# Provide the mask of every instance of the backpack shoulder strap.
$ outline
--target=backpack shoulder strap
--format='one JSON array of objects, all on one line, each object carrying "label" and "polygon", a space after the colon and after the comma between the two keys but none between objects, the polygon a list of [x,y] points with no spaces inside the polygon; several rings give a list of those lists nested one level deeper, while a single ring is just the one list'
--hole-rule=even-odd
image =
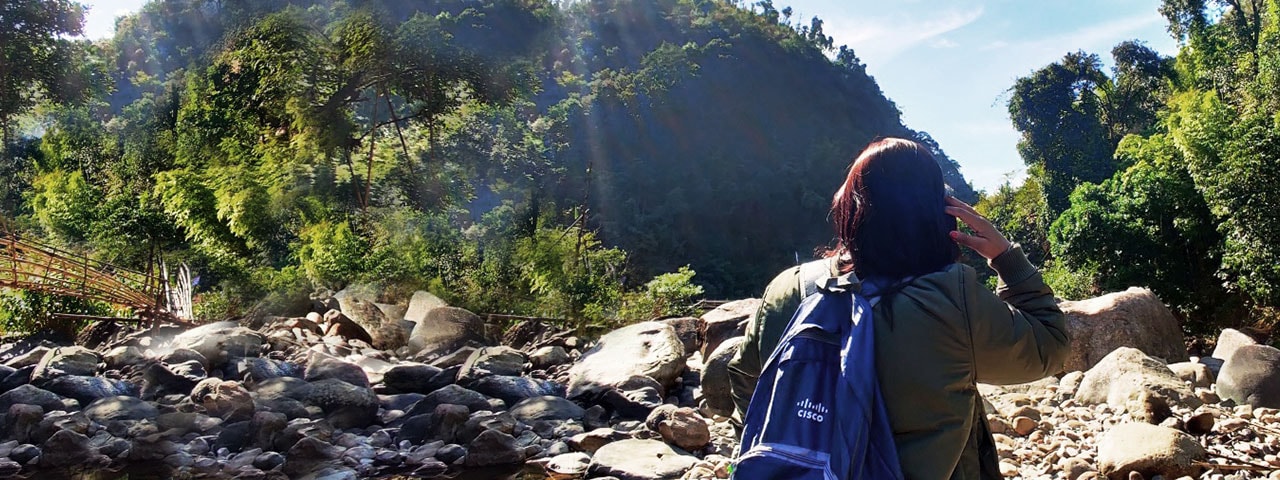
[{"label": "backpack shoulder strap", "polygon": [[818,292],[818,282],[831,277],[831,259],[824,258],[804,263],[799,266],[799,279],[801,298],[802,300]]}]

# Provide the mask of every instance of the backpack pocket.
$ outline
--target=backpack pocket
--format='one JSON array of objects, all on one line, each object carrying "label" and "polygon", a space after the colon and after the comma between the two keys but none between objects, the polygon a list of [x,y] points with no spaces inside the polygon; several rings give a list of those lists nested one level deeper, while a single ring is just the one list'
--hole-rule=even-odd
[{"label": "backpack pocket", "polygon": [[761,443],[754,446],[740,456],[734,469],[732,479],[737,480],[759,479],[796,480],[837,480],[837,476],[832,472],[829,454],[784,444]]}]

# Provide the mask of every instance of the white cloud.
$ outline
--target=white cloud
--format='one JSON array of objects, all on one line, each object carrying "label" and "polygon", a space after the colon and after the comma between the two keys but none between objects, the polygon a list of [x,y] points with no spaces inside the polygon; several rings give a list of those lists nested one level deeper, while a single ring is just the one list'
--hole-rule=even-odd
[{"label": "white cloud", "polygon": [[940,47],[947,47],[955,45],[952,41],[939,37],[974,22],[983,15],[983,6],[967,10],[952,9],[940,11],[931,16],[909,15],[904,12],[888,16],[849,17],[833,18],[827,21],[828,31],[838,43],[849,44],[864,62],[870,65],[882,65],[899,54],[917,45],[924,44]]},{"label": "white cloud", "polygon": [[933,48],[955,48],[959,46],[958,43],[948,38],[943,37],[939,37],[934,39],[929,42],[929,46]]}]

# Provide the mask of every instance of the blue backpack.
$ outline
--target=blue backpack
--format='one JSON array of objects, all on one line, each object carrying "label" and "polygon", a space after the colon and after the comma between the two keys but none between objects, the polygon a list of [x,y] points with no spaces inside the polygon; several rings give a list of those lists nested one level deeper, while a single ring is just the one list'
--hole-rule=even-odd
[{"label": "blue backpack", "polygon": [[873,301],[855,292],[859,287],[820,275],[822,285],[816,287],[812,273],[818,263],[825,270],[825,260],[801,265],[802,293],[805,297],[776,349],[763,368],[744,417],[743,437],[732,478],[738,480],[770,479],[775,480],[895,479],[903,477],[876,374],[872,315]]}]

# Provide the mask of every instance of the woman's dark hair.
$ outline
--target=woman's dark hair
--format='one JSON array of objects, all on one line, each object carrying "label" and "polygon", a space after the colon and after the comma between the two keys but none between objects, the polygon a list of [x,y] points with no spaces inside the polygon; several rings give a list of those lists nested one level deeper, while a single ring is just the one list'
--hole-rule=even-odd
[{"label": "woman's dark hair", "polygon": [[898,138],[884,138],[871,143],[854,161],[845,181],[833,198],[832,209],[842,273],[854,272],[859,278],[877,277],[894,280],[936,272],[957,261],[960,254],[959,246],[950,238],[949,232],[956,229],[956,219],[944,213],[946,190],[940,167],[929,150],[916,142]]}]

